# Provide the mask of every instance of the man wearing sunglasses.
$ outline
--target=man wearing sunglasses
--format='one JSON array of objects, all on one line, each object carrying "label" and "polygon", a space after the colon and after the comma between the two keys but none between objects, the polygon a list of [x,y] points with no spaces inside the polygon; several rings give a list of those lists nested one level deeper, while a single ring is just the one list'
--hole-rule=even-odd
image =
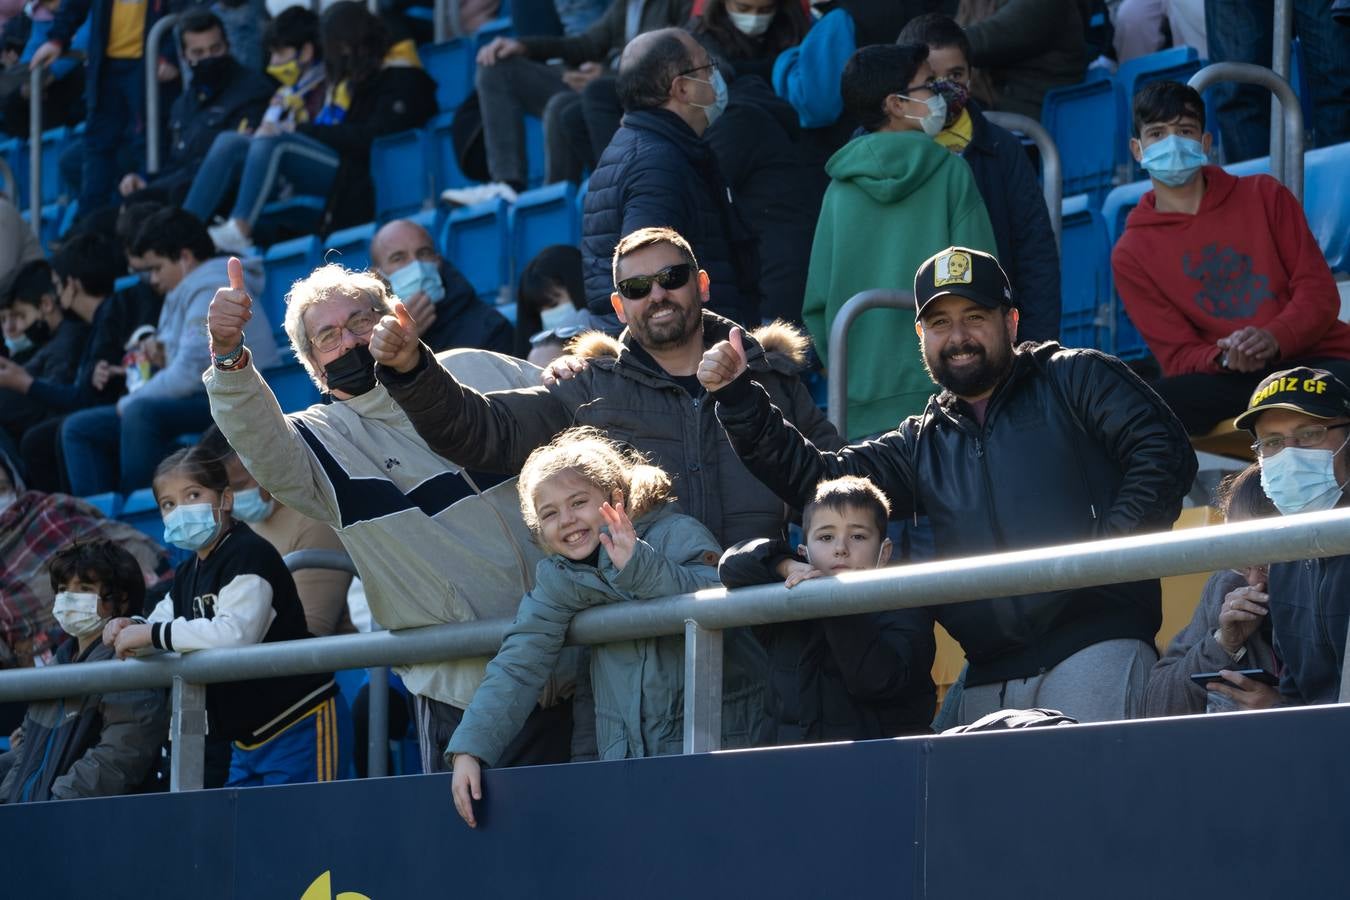
[{"label": "man wearing sunglasses", "polygon": [[598,324],[615,334],[622,326],[611,313],[612,276],[610,263],[620,238],[644,228],[667,227],[679,233],[691,246],[711,279],[708,307],[723,317],[752,326],[759,321],[760,269],[756,235],[741,215],[704,135],[726,108],[728,93],[723,77],[707,51],[682,29],[664,29],[639,35],[623,50],[616,87],[625,115],[620,128],[602,154],[589,182],[584,208],[582,250],[588,310]]},{"label": "man wearing sunglasses", "polygon": [[[1260,466],[1262,488],[1282,515],[1326,510],[1345,505],[1345,489],[1350,480],[1350,463],[1345,452],[1350,440],[1350,387],[1325,369],[1298,367],[1274,372],[1260,382],[1235,424],[1250,431],[1256,439],[1253,445]],[[1282,664],[1279,690],[1287,704],[1333,703],[1338,702],[1350,614],[1350,556],[1343,556],[1272,564],[1269,571],[1269,610],[1275,651]]]},{"label": "man wearing sunglasses", "polygon": [[[728,336],[734,324],[705,310],[711,283],[685,239],[669,229],[649,228],[627,236],[616,248],[612,264],[611,309],[627,327],[617,341],[595,331],[579,337],[570,350],[590,361],[575,377],[552,384],[483,394],[463,385],[434,362],[430,350],[416,339],[415,328],[400,305],[380,321],[369,344],[377,376],[429,446],[453,462],[471,469],[516,474],[530,452],[570,425],[591,425],[638,449],[672,475],[680,509],[704,523],[725,547],[747,538],[780,535],[787,510],[772,492],[751,477],[729,444],[695,375],[705,349]],[[796,375],[805,344],[796,331],[773,325],[745,337],[748,364],[784,413],[815,445],[834,448],[842,443]]]}]

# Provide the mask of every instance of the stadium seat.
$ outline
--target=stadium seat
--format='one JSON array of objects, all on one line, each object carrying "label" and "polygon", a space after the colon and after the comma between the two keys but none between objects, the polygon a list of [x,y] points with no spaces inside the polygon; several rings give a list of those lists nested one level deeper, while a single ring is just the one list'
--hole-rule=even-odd
[{"label": "stadium seat", "polygon": [[271,325],[279,347],[290,346],[284,331],[285,297],[294,281],[307,276],[315,267],[319,259],[318,239],[312,235],[276,244],[269,248],[264,255],[265,285],[262,298],[263,308]]},{"label": "stadium seat", "polygon": [[[59,159],[70,138],[70,130],[63,127],[45,131],[41,137],[41,162],[42,204],[47,205],[56,203],[61,194]],[[29,204],[30,164],[28,141],[14,139],[0,144],[0,152],[10,167],[15,178],[18,196],[15,204],[21,209],[27,209]]]},{"label": "stadium seat", "polygon": [[114,283],[114,292],[117,293],[135,287],[141,280],[139,275],[133,274],[129,274],[116,279]]},{"label": "stadium seat", "polygon": [[121,511],[123,499],[120,494],[113,492],[105,492],[80,498],[85,502],[95,507],[107,517],[116,518]]},{"label": "stadium seat", "polygon": [[1110,244],[1102,214],[1097,211],[1086,194],[1065,198],[1062,207],[1061,266],[1062,292],[1061,343],[1068,347],[1083,347],[1110,350]]},{"label": "stadium seat", "polygon": [[157,543],[164,545],[164,525],[152,489],[144,488],[127,495],[117,516],[119,520],[125,522],[148,536]]},{"label": "stadium seat", "polygon": [[527,183],[530,188],[538,187],[543,184],[545,172],[545,144],[542,120],[538,117],[530,115],[524,116],[527,172]]},{"label": "stadium seat", "polygon": [[473,35],[477,47],[480,48],[498,37],[514,35],[514,24],[504,6],[499,9],[499,16],[484,23]]},{"label": "stadium seat", "polygon": [[460,107],[474,90],[475,60],[477,47],[471,39],[459,38],[437,44],[426,45],[419,48],[419,54],[426,72],[436,81],[437,87],[436,95],[438,107],[442,112],[452,111]]},{"label": "stadium seat", "polygon": [[436,198],[446,189],[468,186],[472,182],[460,169],[454,146],[451,128],[453,120],[453,112],[444,112],[433,119],[427,127],[428,139],[428,163],[432,170],[433,190]]},{"label": "stadium seat", "polygon": [[269,369],[262,373],[265,380],[273,392],[283,412],[290,413],[301,410],[320,402],[321,397],[307,371],[297,361]]},{"label": "stadium seat", "polygon": [[337,263],[349,269],[364,271],[370,267],[369,245],[376,229],[375,223],[367,223],[334,232],[319,244],[321,261],[327,263]]},{"label": "stadium seat", "polygon": [[494,301],[501,287],[508,279],[508,254],[509,206],[503,198],[498,199],[452,211],[446,223],[441,242],[442,252],[466,277],[480,296]]},{"label": "stadium seat", "polygon": [[1118,154],[1117,106],[1115,83],[1110,76],[1098,69],[1093,69],[1084,83],[1049,91],[1045,97],[1041,118],[1059,150],[1063,167],[1063,190],[1065,195],[1091,192],[1099,197],[1109,189],[1113,182]]},{"label": "stadium seat", "polygon": [[1350,142],[1310,151],[1305,156],[1305,183],[1304,206],[1309,224],[1333,272],[1350,272]]},{"label": "stadium seat", "polygon": [[432,169],[429,163],[430,141],[429,134],[421,130],[410,130],[376,139],[371,147],[371,175],[375,191],[375,219],[381,222],[411,214],[434,204]]},{"label": "stadium seat", "polygon": [[511,229],[512,278],[513,283],[527,263],[544,247],[555,244],[578,244],[580,239],[580,222],[575,214],[577,187],[569,182],[560,182],[520,194],[510,215]]}]

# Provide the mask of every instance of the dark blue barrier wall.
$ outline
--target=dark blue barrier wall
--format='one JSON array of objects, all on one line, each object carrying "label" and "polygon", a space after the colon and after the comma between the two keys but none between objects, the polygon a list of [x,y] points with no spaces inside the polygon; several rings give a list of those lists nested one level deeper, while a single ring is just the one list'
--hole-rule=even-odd
[{"label": "dark blue barrier wall", "polygon": [[858,898],[872,896],[932,898],[1020,897],[1330,897],[1350,895],[1350,707],[1250,714],[513,770],[489,773],[478,832],[462,826],[449,799],[449,776],[0,807],[0,896],[58,898],[190,898],[194,900],[401,900],[405,898],[728,897]]}]

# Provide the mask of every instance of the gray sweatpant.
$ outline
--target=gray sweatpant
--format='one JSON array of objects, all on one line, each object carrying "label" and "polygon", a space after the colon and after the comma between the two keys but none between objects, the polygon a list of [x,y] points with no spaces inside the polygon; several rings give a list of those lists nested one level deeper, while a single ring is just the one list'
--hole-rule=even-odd
[{"label": "gray sweatpant", "polygon": [[1036,676],[964,688],[957,714],[957,725],[970,724],[985,715],[1001,709],[1044,708],[1058,710],[1083,722],[1096,722],[1135,718],[1143,715],[1143,700],[1149,674],[1158,657],[1153,644],[1133,639],[1113,639],[1088,646],[1065,659],[1048,671]]}]

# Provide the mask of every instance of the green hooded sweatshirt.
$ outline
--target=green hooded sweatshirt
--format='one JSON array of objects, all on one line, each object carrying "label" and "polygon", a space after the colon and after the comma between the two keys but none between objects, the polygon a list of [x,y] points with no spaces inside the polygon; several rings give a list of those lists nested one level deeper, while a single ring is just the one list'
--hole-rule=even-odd
[{"label": "green hooded sweatshirt", "polygon": [[[968,164],[921,132],[878,132],[856,137],[833,155],[826,167],[832,181],[826,193],[815,233],[803,306],[803,319],[826,366],[829,330],[839,309],[856,293],[875,288],[912,290],[915,273],[925,258],[956,244],[997,255],[994,233]],[[923,368],[912,312],[896,310],[871,310],[854,323],[848,341],[848,416],[846,436],[853,439],[894,429],[903,418],[922,410],[934,386]]]}]

